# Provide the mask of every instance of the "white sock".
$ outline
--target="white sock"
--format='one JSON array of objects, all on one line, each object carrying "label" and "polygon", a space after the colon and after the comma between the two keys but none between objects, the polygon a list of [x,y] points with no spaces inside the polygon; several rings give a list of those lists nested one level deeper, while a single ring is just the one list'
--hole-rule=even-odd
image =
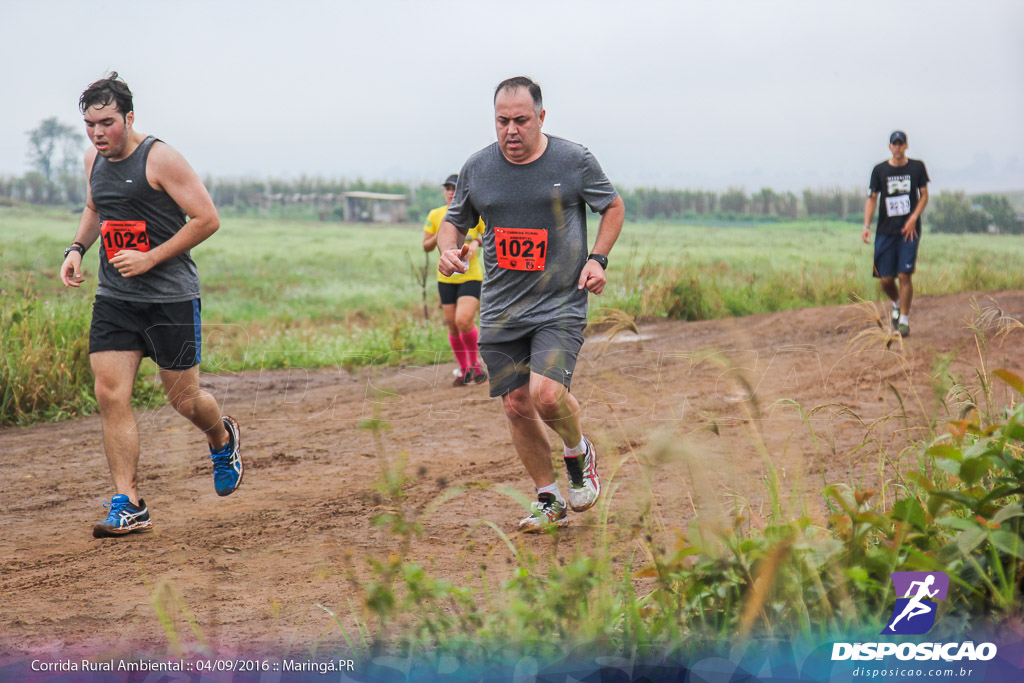
[{"label": "white sock", "polygon": [[893,309],[897,311],[899,310],[899,301],[897,300],[892,302]]},{"label": "white sock", "polygon": [[899,323],[902,324],[909,325],[909,316],[907,315],[903,315],[901,314],[899,319]]},{"label": "white sock", "polygon": [[565,502],[558,485],[556,481],[550,485],[537,489],[538,495],[542,493],[549,493],[554,495],[557,501],[561,503]]},{"label": "white sock", "polygon": [[577,457],[586,453],[586,440],[581,436],[580,444],[573,448],[569,448],[563,444],[564,456],[567,457]]}]

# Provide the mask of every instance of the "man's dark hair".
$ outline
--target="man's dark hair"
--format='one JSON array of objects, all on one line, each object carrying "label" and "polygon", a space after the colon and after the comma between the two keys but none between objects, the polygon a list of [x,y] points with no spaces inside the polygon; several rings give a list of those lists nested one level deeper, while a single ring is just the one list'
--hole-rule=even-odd
[{"label": "man's dark hair", "polygon": [[528,77],[524,76],[520,76],[507,79],[501,82],[496,88],[494,94],[494,100],[496,103],[497,95],[503,91],[514,91],[520,88],[526,88],[533,99],[535,112],[538,116],[543,108],[541,86]]},{"label": "man's dark hair", "polygon": [[133,111],[133,96],[127,84],[119,78],[118,74],[115,70],[107,78],[101,79],[89,85],[82,94],[79,101],[80,110],[84,114],[87,109],[94,106],[104,107],[112,102],[116,103],[119,112],[125,117],[127,113]]}]

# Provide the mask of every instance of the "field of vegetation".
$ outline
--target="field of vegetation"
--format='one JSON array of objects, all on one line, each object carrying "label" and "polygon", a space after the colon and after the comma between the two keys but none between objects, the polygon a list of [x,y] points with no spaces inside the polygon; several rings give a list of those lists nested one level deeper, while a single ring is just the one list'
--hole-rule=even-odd
[{"label": "field of vegetation", "polygon": [[[1024,572],[1024,380],[1013,372],[978,369],[982,390],[956,389],[969,397],[963,419],[949,422],[947,433],[913,444],[903,452],[912,462],[881,491],[839,483],[826,485],[820,493],[829,513],[825,520],[808,513],[808,498],[780,502],[781,476],[772,465],[774,457],[753,437],[749,448],[765,462],[769,509],[765,519],[752,525],[752,513],[737,507],[730,522],[697,514],[671,547],[654,540],[665,535],[664,521],[653,509],[633,531],[631,551],[616,546],[610,493],[602,499],[595,546],[556,563],[527,549],[489,522],[518,568],[510,580],[491,588],[483,562],[477,576],[455,584],[408,556],[411,540],[423,534],[423,523],[447,500],[466,492],[455,486],[426,508],[406,515],[405,490],[412,482],[401,461],[384,470],[376,487],[388,509],[373,520],[399,540],[399,551],[372,560],[373,579],[356,583],[362,608],[350,603],[355,629],[322,604],[335,620],[350,651],[365,661],[386,649],[429,662],[444,654],[478,666],[513,667],[521,657],[536,657],[543,663],[573,662],[613,654],[644,662],[690,662],[713,655],[757,669],[765,657],[791,665],[796,651],[808,680],[831,680],[828,651],[812,652],[829,639],[877,641],[891,616],[894,597],[889,576],[894,572],[945,572],[951,579],[940,622],[928,637],[937,642],[992,638],[1011,643],[1020,622]],[[630,454],[652,478],[657,476],[657,460],[680,456],[678,442]],[[976,339],[980,346],[1022,326],[979,319]],[[1017,394],[1006,408],[986,407],[994,383],[1007,383]],[[1011,666],[989,680],[1013,680],[1019,671]]]},{"label": "field of vegetation", "polygon": [[[889,575],[895,571],[945,571],[952,581],[935,639],[995,631],[1020,622],[1021,579],[1024,574],[1024,379],[989,363],[987,350],[1020,342],[1021,322],[976,306],[970,345],[977,348],[976,366],[967,376],[937,367],[933,376],[937,410],[927,413],[924,435],[883,444],[865,423],[864,452],[878,450],[878,471],[892,474],[879,488],[825,480],[817,493],[787,499],[773,455],[750,429],[749,457],[763,461],[766,508],[758,521],[739,508],[716,520],[694,512],[685,529],[668,527],[653,507],[641,514],[624,545],[621,524],[611,523],[618,471],[602,472],[607,488],[589,544],[551,562],[486,520],[507,552],[512,578],[490,585],[486,568],[459,581],[409,552],[442,506],[468,492],[470,484],[453,484],[424,507],[406,504],[415,482],[403,456],[385,452],[386,418],[360,421],[381,449],[372,524],[388,532],[389,551],[365,557],[370,573],[347,573],[350,591],[319,606],[332,617],[349,653],[364,661],[387,650],[435,661],[447,654],[481,666],[504,666],[525,655],[546,663],[597,652],[640,659],[713,653],[736,660],[736,648],[749,638],[768,644],[794,638],[812,644],[835,633],[875,639],[893,604]],[[233,217],[225,220],[220,233],[194,251],[204,281],[205,371],[434,362],[448,355],[433,283],[434,259],[421,251],[419,225],[352,225]],[[608,288],[591,313],[596,319],[615,309],[630,318],[709,319],[875,298],[868,245],[861,244],[857,227],[844,222],[800,221],[785,223],[629,224],[612,256]],[[71,417],[94,411],[86,342],[97,253],[87,255],[89,287],[65,292],[54,275],[78,218],[68,211],[0,207],[0,330],[3,354],[0,417],[4,426]],[[1024,244],[1014,236],[926,234],[916,283],[918,295],[994,289],[1024,289]],[[658,477],[658,463],[678,457],[679,444],[652,441],[634,450],[630,442],[616,467],[638,467],[647,483]],[[192,620],[160,602],[158,585],[152,601],[173,650],[180,639],[173,623]],[[161,400],[150,377],[139,379],[139,404]],[[828,408],[795,405],[817,445],[813,412]],[[872,326],[863,343],[889,343]],[[810,513],[823,500],[826,515]]]},{"label": "field of vegetation", "polygon": [[[434,286],[435,256],[422,253],[420,224],[382,225],[324,223],[237,217],[224,219],[220,232],[193,251],[203,280],[204,372],[291,367],[351,367],[374,364],[429,363],[447,356],[448,346]],[[876,298],[877,286],[870,274],[872,249],[860,241],[858,229],[847,222],[806,220],[765,224],[708,222],[697,224],[654,222],[629,223],[611,256],[608,288],[591,303],[592,319],[613,308],[630,316],[701,320]],[[96,283],[96,250],[85,257],[87,283],[78,291],[65,291],[56,277],[62,250],[74,234],[78,215],[67,210],[0,206],[0,317],[3,354],[0,426],[86,414],[94,409],[87,352],[88,326]],[[925,234],[915,285],[918,295],[1024,287],[1024,244],[1018,236]],[[136,399],[143,403],[161,399],[142,373]]]}]

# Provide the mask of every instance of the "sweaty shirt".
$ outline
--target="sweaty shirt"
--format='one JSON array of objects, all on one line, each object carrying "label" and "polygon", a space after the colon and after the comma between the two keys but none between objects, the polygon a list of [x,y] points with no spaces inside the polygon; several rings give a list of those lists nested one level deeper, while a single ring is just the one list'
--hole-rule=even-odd
[{"label": "sweaty shirt", "polygon": [[[438,271],[438,281],[444,283],[459,284],[471,281],[483,281],[483,271],[480,256],[481,252],[478,248],[469,262],[469,267],[466,273],[455,272],[450,276],[446,276]],[[436,235],[448,209],[447,205],[430,210],[424,226],[424,231],[431,235]],[[475,239],[482,239],[484,226],[481,220],[466,236],[466,242]]]},{"label": "sweaty shirt", "polygon": [[[162,262],[143,274],[127,278],[121,275],[108,261],[121,249],[149,250],[171,239],[187,222],[187,215],[166,192],[155,190],[146,179],[146,167],[149,153],[156,138],[149,135],[128,158],[113,163],[97,154],[90,177],[91,196],[101,220],[99,281],[97,295],[138,302],[167,303],[193,300],[200,296],[198,270],[188,251]],[[149,249],[139,248],[145,244]]]},{"label": "sweaty shirt", "polygon": [[[921,160],[908,159],[904,166],[893,166],[886,161],[877,164],[872,170],[868,194],[879,193],[880,200],[876,234],[899,234],[904,226],[908,217],[914,210],[918,204],[921,188],[925,187],[930,180],[924,164]],[[917,224],[917,233],[921,235],[923,223],[919,217]]]},{"label": "sweaty shirt", "polygon": [[472,155],[459,172],[459,182],[445,218],[465,234],[482,217],[485,227],[483,246],[487,277],[482,286],[480,323],[482,338],[487,339],[487,330],[528,326],[551,321],[585,323],[588,290],[578,288],[578,280],[588,254],[586,207],[600,213],[619,196],[596,160],[584,146],[548,134],[548,145],[541,157],[529,164],[514,164],[505,159],[496,142]]}]

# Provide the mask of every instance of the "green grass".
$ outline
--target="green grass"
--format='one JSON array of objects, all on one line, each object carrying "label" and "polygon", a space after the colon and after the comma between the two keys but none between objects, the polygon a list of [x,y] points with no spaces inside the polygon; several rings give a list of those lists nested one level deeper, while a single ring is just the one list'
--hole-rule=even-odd
[{"label": "green grass", "polygon": [[[952,580],[933,638],[961,637],[972,624],[999,630],[1020,617],[1022,561],[1024,557],[1024,407],[1016,396],[1008,407],[993,404],[991,386],[998,379],[1024,395],[1024,379],[990,368],[982,356],[975,386],[936,383],[936,392],[950,399],[949,432],[912,446],[918,462],[891,485],[895,495],[824,482],[821,493],[830,511],[826,519],[810,519],[799,502],[782,509],[772,459],[760,442],[750,448],[764,458],[770,509],[762,525],[737,514],[722,519],[696,518],[671,541],[651,502],[635,525],[617,530],[609,521],[619,488],[619,468],[636,465],[651,479],[664,459],[693,457],[680,439],[607,461],[592,550],[578,551],[562,564],[530,551],[492,526],[516,571],[500,585],[489,585],[486,567],[458,585],[436,578],[410,555],[411,540],[444,503],[471,491],[454,487],[420,510],[406,504],[404,459],[388,453],[379,418],[361,425],[376,432],[381,468],[377,491],[388,505],[374,520],[398,541],[386,558],[369,557],[373,575],[361,582],[358,608],[339,599],[323,605],[329,614],[356,614],[356,631],[342,631],[352,651],[365,658],[385,648],[426,656],[439,652],[477,660],[495,652],[553,658],[584,648],[631,657],[709,647],[724,652],[743,638],[863,634],[875,640],[892,606],[891,571],[943,570]],[[271,350],[278,360],[307,365],[399,361],[444,347],[441,319],[421,322],[419,285],[410,273],[409,256],[421,264],[418,226],[329,226],[239,219],[226,222],[220,234],[195,252],[205,284],[207,334],[221,335],[207,359],[216,368],[257,367]],[[871,254],[848,224],[799,223],[716,228],[659,224],[629,225],[610,267],[611,291],[601,301],[637,314],[707,317],[847,299],[860,285],[869,296],[875,285],[865,274]],[[84,348],[90,292],[64,292],[53,276],[77,220],[68,213],[0,208],[0,329],[3,335],[1,419],[4,423],[63,417],[88,408],[89,380]],[[1022,244],[1016,237],[926,235],[918,283],[923,295],[981,287],[1021,287]],[[993,322],[980,310],[975,333],[982,354]],[[178,610],[176,596],[153,594]]]},{"label": "green grass", "polygon": [[[420,224],[386,225],[346,224],[237,217],[224,219],[219,233],[192,251],[201,275],[205,332],[204,371],[225,371],[296,366],[321,367],[433,362],[448,355],[446,332],[437,304],[433,257],[424,259]],[[611,258],[608,287],[602,296],[592,298],[591,316],[598,317],[603,307],[617,309],[632,317],[661,316],[687,320],[724,317],[875,298],[878,286],[870,276],[871,248],[861,243],[857,227],[837,220],[710,226],[652,222],[627,225]],[[43,358],[49,375],[78,352],[72,341],[87,337],[89,308],[96,285],[97,254],[94,246],[84,261],[88,282],[79,291],[64,290],[56,277],[63,249],[72,239],[78,220],[77,212],[26,206],[0,207],[0,296],[0,320],[3,324],[3,384],[0,388],[0,425],[89,412],[85,398],[70,406],[66,393],[46,386],[67,381],[64,377],[43,379]],[[1024,240],[1014,236],[925,234],[915,282],[917,294],[1024,287]],[[68,391],[76,396],[89,395],[88,369],[76,365]],[[10,323],[15,313],[23,320],[15,331]],[[424,292],[430,317],[424,319]]]},{"label": "green grass", "polygon": [[[928,641],[1003,642],[1020,625],[1024,561],[1024,377],[991,366],[986,352],[995,344],[1018,344],[1024,325],[994,309],[976,308],[971,328],[980,354],[972,373],[952,375],[947,365],[931,389],[944,409],[926,418],[928,438],[891,440],[880,446],[878,463],[908,459],[880,490],[828,481],[785,499],[780,493],[786,485],[757,429],[749,430],[749,451],[764,461],[767,504],[760,515],[744,500],[719,491],[719,505],[703,506],[684,525],[663,516],[650,482],[664,476],[665,462],[687,463],[693,489],[700,488],[705,455],[677,434],[665,434],[639,449],[608,450],[602,469],[602,495],[585,533],[550,530],[548,538],[528,539],[507,533],[483,516],[490,540],[481,543],[465,534],[465,550],[480,563],[459,577],[414,550],[413,540],[423,537],[449,505],[486,487],[526,506],[527,497],[507,486],[470,481],[446,488],[427,504],[413,504],[406,492],[420,480],[408,465],[408,455],[379,414],[359,425],[373,432],[379,476],[373,487],[377,511],[371,521],[389,537],[376,551],[357,556],[346,554],[333,573],[345,577],[351,590],[331,593],[318,605],[344,641],[344,653],[364,665],[386,654],[424,668],[456,665],[476,679],[499,678],[529,658],[533,670],[585,664],[597,657],[614,657],[640,665],[742,657],[747,670],[760,670],[771,652],[772,661],[813,663],[810,656],[833,641],[903,642],[880,634],[894,612],[893,572],[944,572],[951,580]],[[200,645],[206,643],[192,611],[170,586],[160,585],[152,596],[173,652],[181,638],[169,615],[192,628]],[[339,656],[337,641],[322,634],[308,652],[310,657]],[[851,453],[878,441],[872,429],[890,418],[863,423],[864,439]],[[888,335],[860,333],[852,341],[884,346]],[[1010,386],[1007,400],[994,402],[993,384]],[[809,498],[820,496],[825,512],[811,515]],[[641,484],[626,491],[622,481],[628,469]],[[489,566],[505,563],[512,571],[495,573]],[[816,663],[829,666],[827,651]]]},{"label": "green grass", "polygon": [[[664,316],[683,319],[719,318],[878,298],[878,281],[871,276],[872,247],[861,242],[859,227],[839,221],[804,221],[723,227],[648,223],[627,226],[613,253],[607,289],[594,303],[622,310],[634,316]],[[1024,287],[1024,241],[1019,236],[943,235],[925,232],[914,279],[917,295]]]},{"label": "green grass", "polygon": [[[622,468],[640,467],[648,481],[658,476],[656,464],[673,458],[696,463],[701,458],[676,439],[606,461],[592,545],[553,560],[558,551],[530,551],[539,545],[505,535],[497,526],[483,520],[496,534],[494,545],[514,568],[511,578],[495,585],[488,577],[487,561],[458,584],[437,578],[410,553],[411,541],[447,501],[474,493],[474,487],[451,487],[422,509],[407,504],[404,488],[411,482],[403,455],[390,455],[382,432],[387,424],[374,423],[381,474],[376,487],[388,510],[373,519],[393,537],[388,557],[368,557],[372,578],[360,582],[348,568],[349,580],[360,589],[361,610],[348,606],[357,626],[351,634],[340,619],[335,620],[352,653],[363,660],[386,650],[410,658],[456,657],[464,664],[483,664],[498,654],[507,666],[528,655],[553,664],[570,656],[613,656],[656,661],[667,653],[686,657],[726,656],[749,640],[819,644],[831,638],[885,640],[877,635],[890,619],[894,599],[890,574],[899,571],[944,571],[951,579],[931,639],[988,638],[1019,621],[1024,553],[1024,411],[1019,394],[995,412],[973,411],[967,418],[950,423],[949,433],[911,445],[917,460],[893,482],[896,499],[854,486],[825,484],[819,491],[828,511],[826,519],[809,517],[806,504],[779,501],[780,481],[765,446],[752,436],[752,450],[765,459],[770,512],[755,524],[741,507],[693,517],[686,530],[668,531],[651,494],[640,492],[642,514],[635,523],[611,522]],[[1024,395],[1024,379],[1002,369],[986,373],[979,367],[980,392],[996,378]],[[329,601],[323,608],[332,616],[345,605]],[[520,500],[516,493],[500,485],[496,490]],[[559,532],[551,530],[551,543],[557,548]],[[983,346],[986,330],[976,331]]]},{"label": "green grass", "polygon": [[[259,368],[312,367],[435,362],[449,347],[439,310],[429,321],[423,317],[421,280],[414,278],[412,264],[424,267],[419,225],[375,226],[273,221],[241,218],[225,221],[215,238],[193,250],[202,281],[204,330],[203,371],[226,371]],[[80,415],[95,410],[87,353],[89,318],[96,287],[97,253],[94,245],[84,260],[87,283],[79,290],[65,290],[57,278],[63,248],[72,240],[79,217],[69,211],[23,207],[0,207],[0,320],[3,324],[3,381],[0,390],[0,425]],[[141,383],[147,402],[154,397],[150,383]],[[432,279],[428,284],[431,305],[437,300]],[[146,360],[142,375],[151,375],[155,366]]]}]

